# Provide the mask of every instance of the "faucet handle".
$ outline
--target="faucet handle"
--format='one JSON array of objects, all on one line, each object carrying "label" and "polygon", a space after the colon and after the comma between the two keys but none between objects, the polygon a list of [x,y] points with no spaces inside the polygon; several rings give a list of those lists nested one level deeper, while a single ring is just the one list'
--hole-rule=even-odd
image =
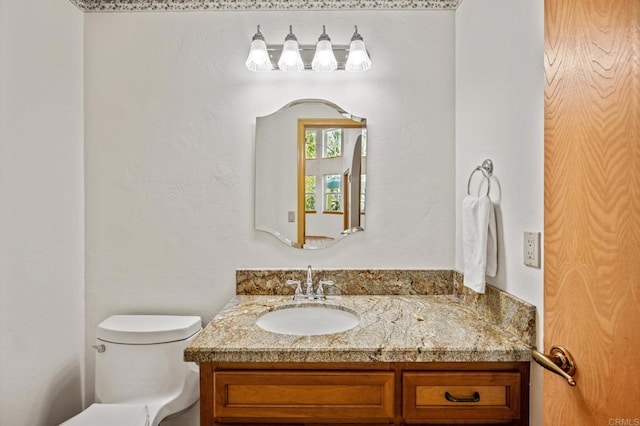
[{"label": "faucet handle", "polygon": [[287,280],[285,285],[296,285],[296,287],[294,295],[294,300],[299,298],[303,296],[301,285],[301,281],[299,280]]},{"label": "faucet handle", "polygon": [[324,290],[323,285],[326,286],[332,286],[334,285],[334,281],[330,280],[320,280],[318,286],[316,293],[317,297],[320,298],[325,298]]}]

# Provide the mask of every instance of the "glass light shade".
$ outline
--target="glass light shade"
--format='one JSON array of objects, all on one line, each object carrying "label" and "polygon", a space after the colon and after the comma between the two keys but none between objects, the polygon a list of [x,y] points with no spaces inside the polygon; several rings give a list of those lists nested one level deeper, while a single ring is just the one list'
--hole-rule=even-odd
[{"label": "glass light shade", "polygon": [[345,70],[351,72],[360,72],[365,71],[371,68],[372,63],[367,52],[363,40],[359,39],[353,39],[350,44],[349,53],[345,67]]},{"label": "glass light shade", "polygon": [[299,48],[298,44],[296,40],[286,40],[283,47],[282,53],[278,62],[278,66],[280,70],[285,71],[302,71],[304,68],[304,64],[300,54]]},{"label": "glass light shade", "polygon": [[315,52],[314,57],[312,61],[312,69],[315,71],[333,71],[337,69],[337,61],[334,54],[330,40],[325,40],[318,41]]},{"label": "glass light shade", "polygon": [[248,69],[255,72],[271,71],[273,68],[267,49],[267,46],[264,40],[254,39],[251,44],[250,51],[245,64]]}]

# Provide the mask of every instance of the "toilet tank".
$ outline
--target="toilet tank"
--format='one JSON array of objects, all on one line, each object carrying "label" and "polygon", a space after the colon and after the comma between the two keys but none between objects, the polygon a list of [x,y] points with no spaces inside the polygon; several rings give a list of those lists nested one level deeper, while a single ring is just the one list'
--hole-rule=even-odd
[{"label": "toilet tank", "polygon": [[97,331],[97,346],[104,345],[104,352],[100,348],[96,354],[95,391],[97,401],[104,403],[139,403],[152,404],[159,400],[191,398],[190,394],[194,393],[197,400],[198,370],[196,364],[183,362],[183,351],[201,330],[201,318],[196,316],[136,315],[115,315],[99,324]]}]

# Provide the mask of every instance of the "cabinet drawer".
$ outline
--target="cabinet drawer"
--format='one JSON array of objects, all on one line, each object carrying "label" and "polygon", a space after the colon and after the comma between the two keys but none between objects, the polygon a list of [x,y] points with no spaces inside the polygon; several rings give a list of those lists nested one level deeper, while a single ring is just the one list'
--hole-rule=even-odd
[{"label": "cabinet drawer", "polygon": [[332,421],[371,422],[392,420],[394,415],[394,372],[327,372],[291,371],[214,371],[214,416],[217,421],[225,422],[256,421],[311,421],[322,418],[324,422]]},{"label": "cabinet drawer", "polygon": [[519,372],[404,372],[402,378],[403,400],[403,417],[410,423],[421,423],[428,422],[455,423],[464,420],[468,422],[509,422],[520,417],[520,382],[521,378]]}]

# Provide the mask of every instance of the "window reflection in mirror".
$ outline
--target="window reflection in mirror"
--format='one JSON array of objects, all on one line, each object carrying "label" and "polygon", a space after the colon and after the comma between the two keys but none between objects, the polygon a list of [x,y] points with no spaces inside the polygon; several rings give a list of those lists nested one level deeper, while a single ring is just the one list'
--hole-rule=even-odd
[{"label": "window reflection in mirror", "polygon": [[364,230],[364,215],[366,203],[366,120],[347,113],[332,103],[321,100],[304,100],[291,103],[273,114],[256,119],[256,174],[255,211],[256,229],[269,232],[293,247],[309,249],[326,247],[349,234]]}]

